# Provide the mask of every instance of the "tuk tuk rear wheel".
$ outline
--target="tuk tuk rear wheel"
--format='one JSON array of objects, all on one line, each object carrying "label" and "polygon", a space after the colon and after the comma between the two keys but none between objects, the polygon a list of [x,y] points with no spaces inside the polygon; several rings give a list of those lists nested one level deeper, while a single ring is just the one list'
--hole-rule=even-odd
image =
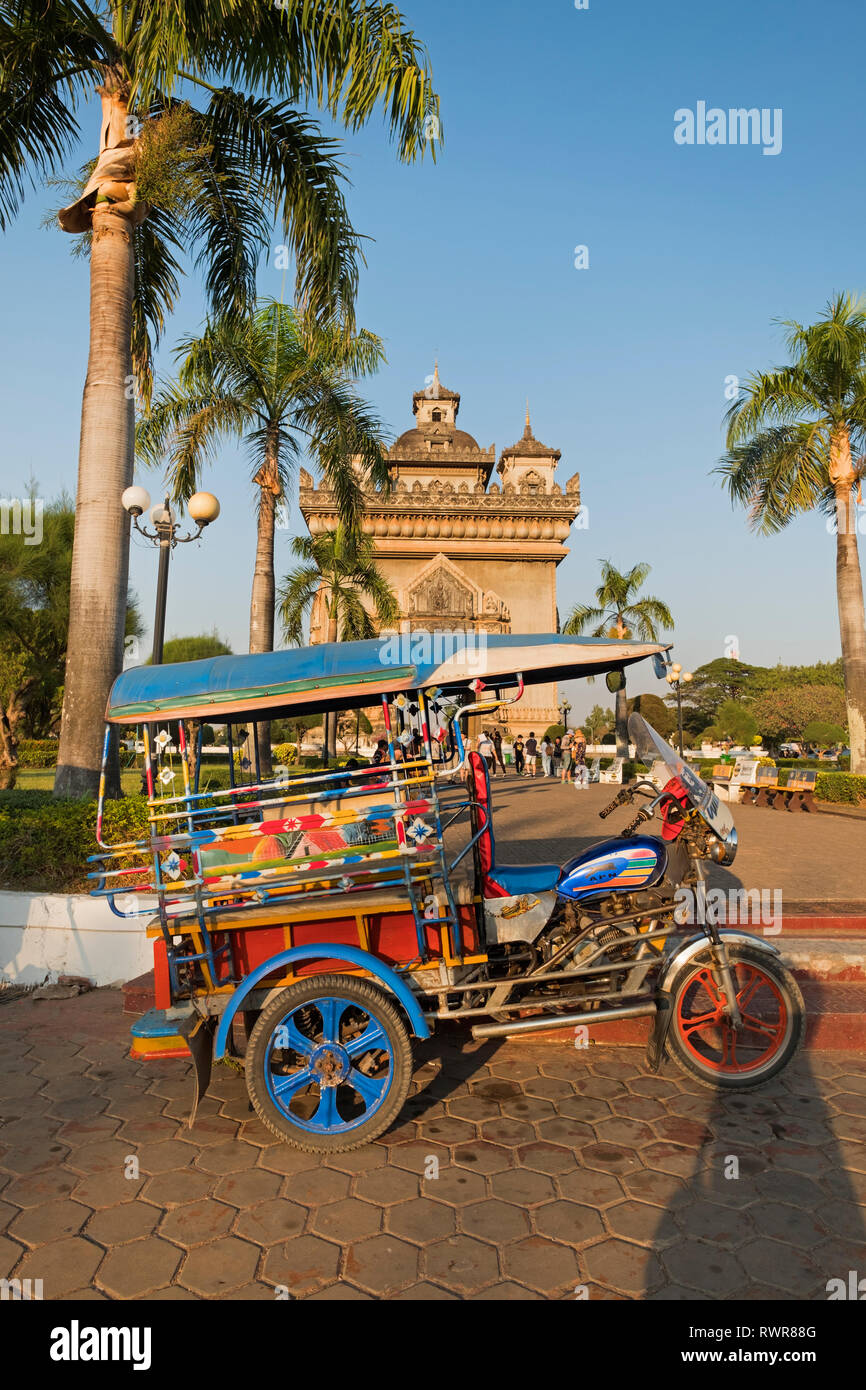
[{"label": "tuk tuk rear wheel", "polygon": [[408,1093],[412,1074],[411,1036],[399,1010],[387,992],[367,981],[347,975],[325,974],[302,980],[286,988],[262,1010],[250,1035],[246,1061],[247,1088],[253,1107],[264,1124],[282,1140],[308,1153],[338,1153],[362,1147],[382,1134],[398,1115]]}]

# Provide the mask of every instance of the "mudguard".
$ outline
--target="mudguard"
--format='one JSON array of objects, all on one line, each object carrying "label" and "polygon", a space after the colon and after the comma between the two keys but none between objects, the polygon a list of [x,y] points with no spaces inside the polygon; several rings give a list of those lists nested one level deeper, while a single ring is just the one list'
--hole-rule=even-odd
[{"label": "mudguard", "polygon": [[[706,933],[701,931],[679,943],[662,962],[661,973],[657,987],[657,1011],[655,1023],[647,1044],[646,1063],[653,1072],[658,1072],[664,1054],[667,1036],[673,1016],[673,998],[669,986],[683,965],[711,945]],[[777,947],[764,939],[734,928],[719,927],[719,934],[727,942],[734,941],[749,945],[778,957],[780,953]]]},{"label": "mudguard", "polygon": [[315,960],[343,960],[365,970],[390,992],[394,994],[406,1013],[414,1035],[424,1040],[430,1036],[430,1030],[419,1004],[408,985],[390,968],[368,952],[353,946],[326,942],[294,947],[278,953],[249,973],[232,995],[221,1017],[212,1054],[217,1061],[224,1056],[233,1018],[251,991],[266,977],[280,967]]}]

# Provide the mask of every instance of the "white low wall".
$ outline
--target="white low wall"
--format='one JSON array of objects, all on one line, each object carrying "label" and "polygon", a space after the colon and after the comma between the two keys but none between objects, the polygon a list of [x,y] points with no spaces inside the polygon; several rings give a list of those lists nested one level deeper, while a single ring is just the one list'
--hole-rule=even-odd
[{"label": "white low wall", "polygon": [[113,915],[106,901],[83,895],[55,895],[0,891],[0,977],[17,984],[38,984],[56,980],[59,975],[85,976],[96,985],[107,985],[133,978],[151,969],[153,964],[152,943],[145,935],[146,917],[124,920]]}]

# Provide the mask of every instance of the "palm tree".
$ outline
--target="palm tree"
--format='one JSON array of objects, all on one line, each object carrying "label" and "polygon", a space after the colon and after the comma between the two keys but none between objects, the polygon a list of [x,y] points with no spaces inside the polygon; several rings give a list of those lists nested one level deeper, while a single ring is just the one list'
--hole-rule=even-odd
[{"label": "palm tree", "polygon": [[[624,641],[636,636],[640,641],[658,641],[660,628],[674,628],[673,618],[666,604],[657,597],[638,594],[651,571],[650,564],[640,563],[624,574],[615,569],[609,561],[603,561],[601,573],[601,583],[595,592],[596,606],[576,604],[562,629],[565,634],[581,635],[593,622],[592,637],[609,636]],[[621,686],[616,692],[615,712],[616,718],[617,756],[628,757],[627,717],[628,709],[624,675]]]},{"label": "palm tree", "polygon": [[[285,639],[295,645],[303,643],[303,623],[318,593],[324,604],[328,622],[327,641],[358,640],[375,636],[378,630],[399,620],[400,611],[396,596],[376,564],[374,539],[350,528],[339,525],[336,529],[294,539],[292,551],[302,563],[287,575],[279,591],[279,608]],[[332,714],[325,719],[324,753],[329,757],[336,756],[336,719]],[[375,618],[362,601],[364,597],[371,601]]]},{"label": "palm tree", "polygon": [[866,300],[838,294],[826,304],[825,316],[809,327],[785,320],[786,344],[794,359],[792,364],[748,377],[727,413],[727,450],[718,467],[732,500],[748,507],[751,527],[767,536],[781,531],[796,514],[818,509],[835,523],[837,601],[845,685],[852,772],[866,774],[866,624],[854,505],[859,499],[865,459],[853,457],[866,446]]},{"label": "palm tree", "polygon": [[[393,5],[356,0],[132,0],[0,0],[0,228],[16,214],[27,183],[58,172],[80,136],[77,114],[97,92],[101,100],[97,157],[87,165],[78,197],[58,215],[62,229],[86,239],[90,254],[90,352],[83,398],[68,651],[56,794],[94,794],[98,780],[103,712],[110,684],[121,667],[130,528],[119,498],[132,479],[135,382],[149,401],[152,354],[179,290],[181,252],[203,267],[210,312],[243,313],[254,303],[256,266],[277,230],[296,263],[297,301],[317,317],[336,316],[351,333],[360,249],[346,210],[336,145],[302,109],[314,102],[353,131],[367,122],[380,102],[401,160],[435,148],[429,119],[439,111],[426,55]],[[200,109],[185,98],[201,93]]]},{"label": "palm tree", "polygon": [[[245,440],[258,493],[256,558],[252,586],[249,634],[249,652],[273,651],[275,610],[274,548],[277,507],[284,502],[293,467],[305,442],[333,493],[345,526],[357,527],[363,507],[362,483],[387,488],[390,480],[381,441],[383,426],[351,388],[350,377],[372,371],[385,358],[380,338],[364,331],[348,338],[333,322],[322,325],[273,300],[263,302],[249,319],[221,319],[208,326],[201,337],[183,340],[176,353],[183,359],[176,382],[165,386],[136,431],[139,453],[154,464],[169,450],[169,484],[176,500],[187,500],[198,487],[203,466],[220,438],[233,435]],[[259,745],[263,776],[269,774],[269,725],[260,724]]]}]

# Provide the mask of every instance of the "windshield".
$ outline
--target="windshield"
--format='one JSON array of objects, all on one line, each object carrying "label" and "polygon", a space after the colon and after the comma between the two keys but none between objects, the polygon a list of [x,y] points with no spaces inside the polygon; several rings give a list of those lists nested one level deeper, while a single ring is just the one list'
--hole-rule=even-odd
[{"label": "windshield", "polygon": [[732,815],[727,805],[722,803],[710,787],[683,760],[679,755],[648,723],[639,713],[632,713],[628,720],[629,739],[635,744],[636,758],[651,770],[653,763],[660,760],[664,762],[671,776],[679,779],[699,813],[725,845],[732,861],[736,848],[736,832]]}]

